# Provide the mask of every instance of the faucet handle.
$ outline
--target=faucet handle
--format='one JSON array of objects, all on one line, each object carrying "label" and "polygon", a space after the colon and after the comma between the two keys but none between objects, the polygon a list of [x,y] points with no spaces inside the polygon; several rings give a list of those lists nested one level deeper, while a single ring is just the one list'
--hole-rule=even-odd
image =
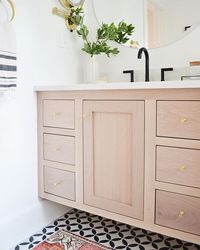
[{"label": "faucet handle", "polygon": [[123,73],[126,74],[130,74],[130,82],[134,82],[134,70],[124,70]]},{"label": "faucet handle", "polygon": [[161,81],[165,81],[165,72],[168,71],[173,71],[173,68],[161,68]]}]

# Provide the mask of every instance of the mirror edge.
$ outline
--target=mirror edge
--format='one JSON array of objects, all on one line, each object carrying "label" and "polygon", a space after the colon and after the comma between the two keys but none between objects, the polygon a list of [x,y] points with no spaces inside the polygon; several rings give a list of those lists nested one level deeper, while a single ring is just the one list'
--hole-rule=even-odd
[{"label": "mirror edge", "polygon": [[[190,28],[190,30],[180,37],[179,37],[175,40],[159,46],[155,47],[149,48],[147,42],[144,42],[144,45],[138,46],[140,47],[144,46],[145,47],[149,50],[161,49],[162,48],[172,45],[172,44],[177,42],[183,39],[189,35],[197,29],[200,25],[200,20],[199,22],[194,25],[194,26]],[[94,12],[94,15],[96,19],[98,25],[100,25],[100,21],[98,19],[95,6],[95,0],[92,0],[92,8]],[[123,44],[119,44],[119,45],[124,47],[128,49],[138,49],[138,47],[133,47]],[[146,26],[146,30],[144,31],[144,35],[146,38],[147,34],[147,24]],[[145,23],[147,22],[147,16],[146,18],[144,14],[143,18]],[[147,4],[147,0],[143,0],[144,6],[148,5]]]}]

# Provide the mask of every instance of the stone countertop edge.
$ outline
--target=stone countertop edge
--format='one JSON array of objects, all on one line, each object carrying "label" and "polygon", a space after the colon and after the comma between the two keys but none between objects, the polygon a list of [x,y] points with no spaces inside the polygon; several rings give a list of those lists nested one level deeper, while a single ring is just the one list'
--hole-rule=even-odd
[{"label": "stone countertop edge", "polygon": [[33,90],[37,92],[38,91],[77,91],[98,90],[127,90],[136,89],[134,90],[141,89],[139,90],[146,89],[184,89],[199,88],[200,90],[200,80],[192,80],[188,81],[167,81],[163,82],[159,81],[147,82],[143,82],[131,83],[127,82],[105,83],[85,84],[79,83],[72,85],[42,85],[38,85],[34,86]]}]

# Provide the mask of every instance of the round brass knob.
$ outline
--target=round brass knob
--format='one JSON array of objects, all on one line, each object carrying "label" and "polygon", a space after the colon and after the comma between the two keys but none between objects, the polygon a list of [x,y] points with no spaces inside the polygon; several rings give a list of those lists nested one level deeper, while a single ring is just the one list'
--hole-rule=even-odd
[{"label": "round brass knob", "polygon": [[91,113],[86,113],[88,114],[83,114],[83,118],[86,118],[91,116],[93,114]]},{"label": "round brass knob", "polygon": [[180,119],[181,124],[186,124],[184,123],[188,122],[188,118],[184,117]]},{"label": "round brass knob", "polygon": [[60,116],[62,114],[59,112],[53,112],[53,116]]},{"label": "round brass knob", "polygon": [[181,165],[179,168],[180,171],[183,172],[186,170],[186,166],[185,165]]},{"label": "round brass knob", "polygon": [[184,217],[185,213],[184,211],[180,210],[178,216],[180,219]]},{"label": "round brass knob", "polygon": [[57,186],[61,184],[62,182],[63,181],[58,181],[52,184],[55,186]]}]

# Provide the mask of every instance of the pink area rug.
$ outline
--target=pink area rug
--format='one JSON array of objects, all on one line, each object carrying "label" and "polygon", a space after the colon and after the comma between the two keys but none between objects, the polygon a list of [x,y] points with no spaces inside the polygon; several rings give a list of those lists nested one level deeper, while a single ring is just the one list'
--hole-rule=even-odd
[{"label": "pink area rug", "polygon": [[53,234],[44,241],[40,243],[40,244],[33,248],[33,250],[102,250],[111,249],[98,244],[91,241],[87,239],[68,232],[64,230],[60,230]]}]

